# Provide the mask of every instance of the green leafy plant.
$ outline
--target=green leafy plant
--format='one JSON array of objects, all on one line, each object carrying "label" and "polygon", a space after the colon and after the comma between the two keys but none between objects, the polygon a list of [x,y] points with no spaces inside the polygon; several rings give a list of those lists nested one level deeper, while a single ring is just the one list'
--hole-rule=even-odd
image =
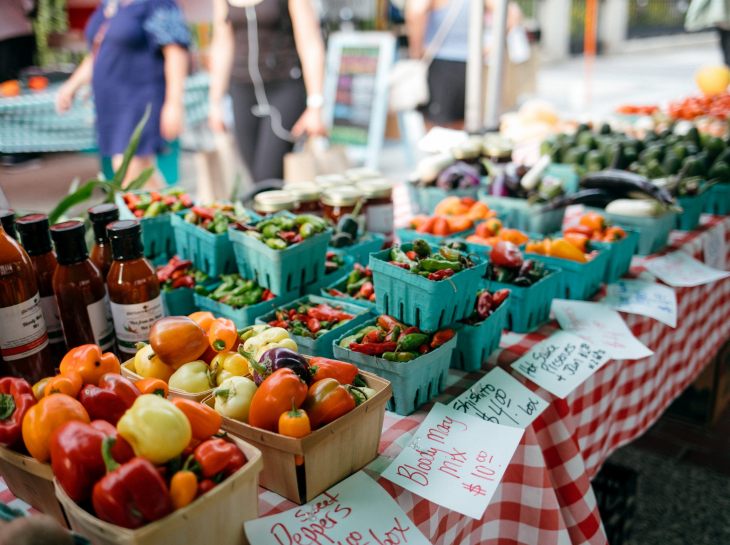
[{"label": "green leafy plant", "polygon": [[121,191],[125,192],[143,188],[154,173],[154,167],[149,167],[142,171],[138,177],[131,181],[126,188],[121,188],[131,161],[137,149],[142,132],[150,114],[150,105],[148,105],[142,118],[133,132],[124,154],[122,163],[111,181],[95,179],[89,180],[61,200],[49,214],[49,222],[54,225],[71,208],[91,199],[95,189],[99,187],[105,195],[104,202],[113,202],[116,194]]}]

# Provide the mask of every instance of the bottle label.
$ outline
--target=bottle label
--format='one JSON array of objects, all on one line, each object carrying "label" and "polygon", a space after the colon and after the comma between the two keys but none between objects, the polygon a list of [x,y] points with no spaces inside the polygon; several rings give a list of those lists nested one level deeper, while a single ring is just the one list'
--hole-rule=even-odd
[{"label": "bottle label", "polygon": [[65,342],[59,315],[59,312],[55,296],[52,295],[41,298],[41,305],[47,333],[50,344],[61,343]]},{"label": "bottle label", "polygon": [[49,342],[44,319],[40,296],[37,292],[33,297],[19,304],[0,309],[0,353],[5,361],[11,361],[27,357],[40,351],[46,347]]},{"label": "bottle label", "polygon": [[103,352],[112,348],[114,341],[114,327],[110,305],[109,297],[105,293],[105,297],[87,306],[87,310],[95,341],[101,348]]},{"label": "bottle label", "polygon": [[119,304],[112,302],[111,306],[117,340],[120,351],[136,353],[136,343],[149,341],[149,332],[154,322],[165,316],[163,307],[162,296],[154,299],[143,303],[133,304]]},{"label": "bottle label", "polygon": [[366,219],[367,231],[384,234],[389,234],[393,232],[394,212],[394,207],[392,203],[379,205],[368,205],[366,211]]}]

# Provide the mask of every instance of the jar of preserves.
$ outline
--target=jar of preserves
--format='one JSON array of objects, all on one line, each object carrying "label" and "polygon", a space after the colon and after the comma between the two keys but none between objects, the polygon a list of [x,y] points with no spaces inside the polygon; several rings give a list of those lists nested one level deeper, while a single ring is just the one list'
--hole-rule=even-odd
[{"label": "jar of preserves", "polygon": [[259,214],[268,215],[283,211],[294,211],[297,203],[296,197],[292,192],[281,190],[272,190],[257,194],[254,198],[254,210]]},{"label": "jar of preserves", "polygon": [[325,174],[323,175],[319,175],[315,177],[315,183],[319,186],[320,190],[323,190],[335,187],[350,186],[352,185],[352,181],[343,175],[341,174]]},{"label": "jar of preserves", "polygon": [[383,178],[362,181],[357,184],[357,188],[362,191],[364,198],[364,202],[363,207],[366,225],[365,229],[369,232],[379,233],[385,236],[385,245],[392,245],[394,234],[394,208],[392,196],[392,184]]},{"label": "jar of preserves", "polygon": [[307,213],[322,216],[322,211],[320,203],[320,188],[315,182],[302,182],[296,183],[286,184],[282,190],[288,191],[295,195],[296,199],[296,206],[294,210],[294,214],[300,214]]},{"label": "jar of preserves", "polygon": [[352,183],[356,183],[364,180],[373,179],[377,179],[382,178],[382,173],[377,170],[367,167],[359,167],[355,168],[347,169],[344,174]]},{"label": "jar of preserves", "polygon": [[457,160],[470,164],[475,164],[480,158],[482,154],[482,147],[483,143],[481,139],[469,139],[461,143],[451,149],[452,153]]},{"label": "jar of preserves", "polygon": [[511,141],[497,134],[491,133],[485,136],[482,145],[482,154],[489,159],[495,164],[505,164],[511,161],[513,146]]},{"label": "jar of preserves", "polygon": [[330,220],[336,224],[344,214],[353,213],[359,201],[362,199],[363,195],[359,189],[353,186],[330,188],[324,191],[321,196],[321,201],[324,217]]}]

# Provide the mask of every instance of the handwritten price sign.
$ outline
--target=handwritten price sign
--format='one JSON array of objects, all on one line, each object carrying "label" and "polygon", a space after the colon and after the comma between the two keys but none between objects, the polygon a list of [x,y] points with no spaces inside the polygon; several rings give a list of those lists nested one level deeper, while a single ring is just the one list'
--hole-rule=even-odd
[{"label": "handwritten price sign", "polygon": [[558,397],[565,398],[581,383],[604,364],[611,359],[605,350],[596,347],[590,343],[571,333],[559,330],[547,339],[536,345],[528,352],[513,363],[511,367],[537,384]]},{"label": "handwritten price sign", "polygon": [[305,505],[280,514],[245,522],[244,528],[249,541],[255,545],[399,545],[404,544],[429,545],[429,542],[408,518],[396,502],[376,482],[363,472],[358,472]]},{"label": "handwritten price sign", "polygon": [[437,403],[416,433],[413,444],[405,448],[383,474],[385,478],[432,502],[475,519],[481,519],[485,512],[524,433],[522,429],[494,424]]},{"label": "handwritten price sign", "polygon": [[711,268],[681,251],[674,252],[648,261],[645,266],[649,272],[669,285],[677,287],[692,287],[714,282],[720,279],[728,277],[730,273]]},{"label": "handwritten price sign", "polygon": [[524,429],[547,408],[549,404],[539,396],[527,388],[508,373],[499,367],[495,367],[471,388],[465,392],[450,404],[450,407],[466,414],[472,415],[492,423],[515,427]]},{"label": "handwritten price sign", "polygon": [[619,311],[651,317],[674,328],[677,320],[677,307],[676,294],[673,289],[661,283],[638,280],[626,279],[607,286],[607,295],[601,302]]},{"label": "handwritten price sign", "polygon": [[720,223],[703,234],[703,251],[705,264],[709,267],[723,271],[726,271],[726,263],[727,251],[725,237],[725,227],[723,223]]}]

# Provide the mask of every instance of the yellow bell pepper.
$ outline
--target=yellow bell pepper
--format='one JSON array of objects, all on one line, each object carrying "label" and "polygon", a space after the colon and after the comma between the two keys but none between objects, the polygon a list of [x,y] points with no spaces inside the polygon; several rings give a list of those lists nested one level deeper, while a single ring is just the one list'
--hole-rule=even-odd
[{"label": "yellow bell pepper", "polygon": [[559,238],[552,241],[547,255],[554,257],[583,263],[587,262],[587,258],[583,252],[562,238]]},{"label": "yellow bell pepper", "polygon": [[258,388],[250,378],[235,376],[224,380],[220,387],[214,390],[215,402],[214,408],[219,414],[248,424],[248,417],[252,399]]},{"label": "yellow bell pepper", "polygon": [[138,397],[117,423],[118,432],[132,447],[136,456],[140,456],[146,458],[156,465],[160,465],[181,454],[190,442],[192,435],[191,426],[188,419],[182,411],[169,401],[157,395],[151,394],[146,394]]},{"label": "yellow bell pepper", "polygon": [[211,371],[215,373],[216,384],[220,386],[223,381],[234,376],[243,376],[249,373],[248,361],[243,356],[236,352],[222,352],[213,358],[210,365]]},{"label": "yellow bell pepper", "polygon": [[136,373],[144,378],[156,378],[168,382],[174,371],[171,367],[165,364],[160,358],[156,356],[151,345],[147,344],[140,346],[135,356],[134,361],[135,369]]},{"label": "yellow bell pepper", "polygon": [[182,390],[189,393],[200,393],[208,390],[216,386],[215,376],[205,362],[201,361],[194,361],[182,365],[170,378],[168,383],[170,387]]},{"label": "yellow bell pepper", "polygon": [[[280,347],[288,348],[295,351],[299,351],[296,343],[293,339],[287,338],[277,342],[272,342],[265,345],[259,347],[254,357],[257,363],[259,362],[264,353],[270,349]],[[254,374],[251,370],[251,374]]]},{"label": "yellow bell pepper", "polygon": [[250,353],[255,354],[261,346],[271,343],[279,342],[290,337],[287,330],[277,327],[272,327],[246,340],[243,346],[243,350]]}]

